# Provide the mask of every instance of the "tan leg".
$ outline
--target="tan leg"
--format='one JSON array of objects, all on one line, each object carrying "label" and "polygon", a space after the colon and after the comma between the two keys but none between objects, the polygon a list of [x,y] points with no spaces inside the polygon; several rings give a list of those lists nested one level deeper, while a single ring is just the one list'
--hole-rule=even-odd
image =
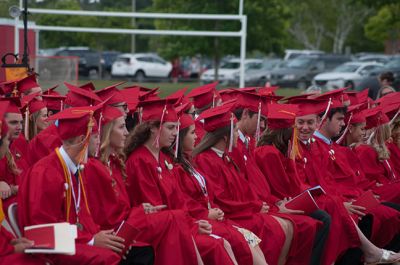
[{"label": "tan leg", "polygon": [[281,253],[279,257],[278,264],[280,265],[284,265],[286,262],[287,257],[290,249],[294,231],[292,223],[290,221],[274,216],[273,216],[280,224],[285,234],[285,240]]}]

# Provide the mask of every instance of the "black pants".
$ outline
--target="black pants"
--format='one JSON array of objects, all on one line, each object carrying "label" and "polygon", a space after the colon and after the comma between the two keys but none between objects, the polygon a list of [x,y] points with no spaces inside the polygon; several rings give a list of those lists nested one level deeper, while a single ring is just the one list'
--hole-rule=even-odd
[{"label": "black pants", "polygon": [[127,256],[126,259],[122,259],[119,265],[153,265],[154,263],[154,252],[152,247],[145,246],[147,247],[132,247]]},{"label": "black pants", "polygon": [[314,219],[321,221],[323,223],[322,227],[318,230],[315,236],[312,252],[312,256],[311,258],[310,265],[317,265],[321,264],[321,259],[324,251],[325,245],[326,240],[327,240],[330,229],[331,221],[331,216],[326,212],[322,210],[318,210],[308,215]]}]

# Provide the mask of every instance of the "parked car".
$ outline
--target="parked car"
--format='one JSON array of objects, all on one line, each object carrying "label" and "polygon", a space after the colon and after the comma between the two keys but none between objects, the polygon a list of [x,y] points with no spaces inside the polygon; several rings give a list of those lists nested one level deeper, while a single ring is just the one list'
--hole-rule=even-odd
[{"label": "parked car", "polygon": [[391,87],[395,88],[398,91],[400,91],[400,56],[394,56],[391,60],[380,69],[375,70],[370,72],[367,76],[364,77],[358,86],[356,86],[356,90],[362,90],[366,88],[369,88],[369,96],[374,99],[376,98],[378,91],[380,86],[378,80],[379,75],[384,72],[392,72],[394,75],[395,80]]},{"label": "parked car", "polygon": [[296,58],[300,56],[309,55],[315,55],[324,54],[325,52],[318,50],[302,50],[290,49],[286,49],[285,52],[284,60],[290,60]]},{"label": "parked car", "polygon": [[384,64],[388,63],[391,59],[391,56],[382,54],[372,54],[370,55],[366,55],[358,57],[356,61],[363,62],[376,62]]},{"label": "parked car", "polygon": [[331,90],[343,87],[349,87],[349,89],[354,89],[360,83],[364,76],[367,76],[371,71],[378,70],[383,68],[383,64],[374,62],[349,62],[341,65],[337,67],[331,72],[327,72],[316,75],[313,80],[313,84],[327,90]]},{"label": "parked car", "polygon": [[171,63],[166,61],[157,55],[148,53],[144,53],[132,54],[126,53],[118,56],[116,60],[112,65],[111,75],[114,77],[133,77],[139,82],[143,82],[147,78],[167,78],[170,76],[172,69]]},{"label": "parked car", "polygon": [[272,85],[277,85],[283,87],[296,87],[300,89],[306,89],[310,85],[312,80],[314,76],[320,73],[328,71],[333,69],[339,65],[351,60],[350,57],[341,55],[320,54],[318,55],[314,55],[300,56],[292,60],[287,61],[284,67],[279,68],[271,71],[271,73],[267,77]]},{"label": "parked car", "polygon": [[101,54],[98,52],[87,47],[62,47],[55,52],[54,56],[75,56],[79,57],[79,75],[94,77],[97,77],[99,73],[101,65]]},{"label": "parked car", "polygon": [[[218,70],[218,79],[221,85],[228,85],[235,84],[235,75],[239,74],[240,70],[240,59],[232,59],[224,63],[220,66]],[[214,82],[215,73],[215,69],[211,68],[202,73],[200,79],[203,84]],[[258,59],[246,59],[244,63],[245,65],[245,70],[251,68],[262,68],[262,60]]]},{"label": "parked car", "polygon": [[101,53],[101,57],[102,71],[102,75],[103,77],[107,77],[111,76],[111,72],[112,64],[116,61],[117,57],[121,54],[121,52],[115,51],[104,51],[102,52]]},{"label": "parked car", "polygon": [[[272,70],[277,68],[281,66],[282,65],[282,61],[283,60],[274,58],[275,59],[267,59],[262,62],[262,64],[255,64],[245,69],[245,86],[264,86],[267,80],[267,76]],[[239,80],[240,74],[236,72],[235,77],[235,84],[239,84]]]}]

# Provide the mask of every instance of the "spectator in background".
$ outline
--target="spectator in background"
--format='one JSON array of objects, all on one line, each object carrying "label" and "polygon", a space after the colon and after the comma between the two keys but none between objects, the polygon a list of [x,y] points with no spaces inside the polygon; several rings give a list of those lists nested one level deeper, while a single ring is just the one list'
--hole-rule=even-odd
[{"label": "spectator in background", "polygon": [[379,80],[381,87],[378,92],[376,99],[378,99],[388,94],[395,92],[395,90],[392,86],[394,82],[395,79],[393,73],[391,72],[384,72],[379,76]]},{"label": "spectator in background", "polygon": [[199,60],[196,57],[192,57],[189,70],[190,70],[190,78],[193,79],[198,79],[200,75],[200,68],[201,68]]},{"label": "spectator in background", "polygon": [[178,81],[179,75],[181,71],[180,62],[180,61],[179,57],[177,57],[173,59],[171,63],[172,63],[172,68],[171,75],[173,83],[177,83]]}]

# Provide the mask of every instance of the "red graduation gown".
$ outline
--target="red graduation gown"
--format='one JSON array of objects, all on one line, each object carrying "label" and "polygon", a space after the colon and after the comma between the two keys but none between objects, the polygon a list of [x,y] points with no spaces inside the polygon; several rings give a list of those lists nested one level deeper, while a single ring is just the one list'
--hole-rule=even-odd
[{"label": "red graduation gown", "polygon": [[[328,194],[332,194],[329,191],[337,189],[337,193],[342,194],[345,199],[356,199],[365,192],[357,185],[358,177],[353,167],[347,159],[346,148],[336,144],[328,145],[320,139],[316,137],[314,142],[311,143],[311,148],[307,149],[309,153],[309,158],[320,168],[318,177],[319,179],[323,178],[324,180],[322,184],[328,187]],[[394,236],[400,232],[400,213],[393,209],[383,205],[370,209],[367,213],[373,215],[373,223],[371,241],[377,246],[382,247],[389,243]]]},{"label": "red graduation gown", "polygon": [[33,165],[42,158],[48,155],[53,152],[55,148],[60,147],[62,143],[58,135],[57,127],[53,124],[52,124],[35,136],[29,143],[27,148],[28,152],[27,159],[26,159],[29,166]]},{"label": "red graduation gown", "polygon": [[[315,198],[319,207],[331,215],[331,223],[328,238],[325,244],[325,251],[323,257],[323,263],[328,265],[334,263],[340,255],[344,253],[347,249],[359,246],[360,244],[359,238],[353,222],[348,212],[344,207],[341,199],[328,196],[319,196]],[[265,174],[271,185],[271,189],[282,196],[281,198],[288,197],[294,197],[311,186],[304,182],[298,177],[294,161],[286,157],[275,147],[271,145],[264,145],[266,146],[257,147],[255,151],[255,157],[257,164]]]},{"label": "red graduation gown", "polygon": [[[127,189],[132,205],[139,205],[146,202],[155,205],[167,205],[169,209],[186,209],[185,201],[176,187],[177,183],[174,180],[175,177],[166,166],[166,160],[169,164],[169,159],[161,152],[159,158],[159,163],[145,146],[143,145],[134,150],[130,155],[126,162],[127,180]],[[198,249],[205,264],[232,264],[231,260],[224,249],[222,240],[217,240],[207,235],[201,235],[197,234],[197,225],[188,214],[187,219],[191,224],[192,232]],[[190,234],[190,231],[185,232]]]},{"label": "red graduation gown", "polygon": [[[75,224],[77,219],[75,211],[74,200],[71,198],[70,215],[69,220],[66,220],[66,204],[65,179],[62,166],[56,153],[54,152],[39,161],[27,171],[20,188],[18,199],[18,208],[20,227],[40,224],[62,222],[67,221],[72,224]],[[108,249],[91,246],[87,244],[99,230],[98,224],[96,225],[86,207],[83,196],[81,197],[79,219],[84,228],[81,232],[78,228],[78,237],[76,241],[76,254],[72,256],[60,255],[49,255],[48,257],[57,264],[118,264],[120,259],[119,255]],[[72,176],[73,185],[76,193],[78,189],[76,178]]]},{"label": "red graduation gown", "polygon": [[191,236],[184,233],[190,229],[186,223],[184,215],[178,211],[164,211],[159,213],[145,214],[142,206],[131,208],[125,185],[116,156],[110,156],[110,163],[111,171],[97,159],[90,158],[85,166],[84,174],[87,182],[87,193],[92,215],[96,223],[100,225],[102,229],[116,229],[124,220],[132,226],[139,230],[136,240],[149,243],[154,247],[156,259],[154,264],[182,265],[192,263],[196,258],[195,250]]},{"label": "red graduation gown", "polygon": [[400,176],[400,149],[395,143],[389,142],[387,144],[388,150],[389,148],[391,160],[395,169],[396,173],[397,171],[397,176]]},{"label": "red graduation gown", "polygon": [[213,192],[207,188],[207,194],[204,193],[202,188],[196,178],[184,170],[181,165],[175,163],[174,169],[179,185],[183,192],[191,198],[188,203],[187,206],[191,216],[197,219],[204,219],[209,221],[212,225],[213,234],[216,234],[223,237],[229,241],[239,264],[253,264],[252,257],[248,244],[242,235],[232,226],[234,225],[238,226],[237,224],[227,219],[222,221],[212,220],[208,218],[208,211],[209,207],[214,208],[220,208],[212,202]]},{"label": "red graduation gown", "polygon": [[0,226],[0,265],[10,265],[8,264],[17,265],[44,265],[46,262],[37,256],[20,253],[14,253],[14,247],[9,243],[15,237],[10,233],[3,227]]},{"label": "red graduation gown", "polygon": [[[225,215],[256,234],[263,240],[260,245],[269,264],[276,264],[278,260],[285,236],[278,222],[269,214],[264,214],[260,213],[261,207],[263,201],[259,199],[255,191],[253,191],[244,176],[236,169],[234,164],[229,157],[220,158],[213,150],[209,149],[201,153],[195,157],[195,163],[202,172],[213,172],[205,177],[215,193],[215,201],[225,213]],[[288,259],[288,264],[308,264],[310,258],[314,237],[317,227],[317,222],[310,218],[302,216],[300,218],[284,216],[279,214],[273,214],[280,217],[291,220],[294,226],[294,234]]]}]

